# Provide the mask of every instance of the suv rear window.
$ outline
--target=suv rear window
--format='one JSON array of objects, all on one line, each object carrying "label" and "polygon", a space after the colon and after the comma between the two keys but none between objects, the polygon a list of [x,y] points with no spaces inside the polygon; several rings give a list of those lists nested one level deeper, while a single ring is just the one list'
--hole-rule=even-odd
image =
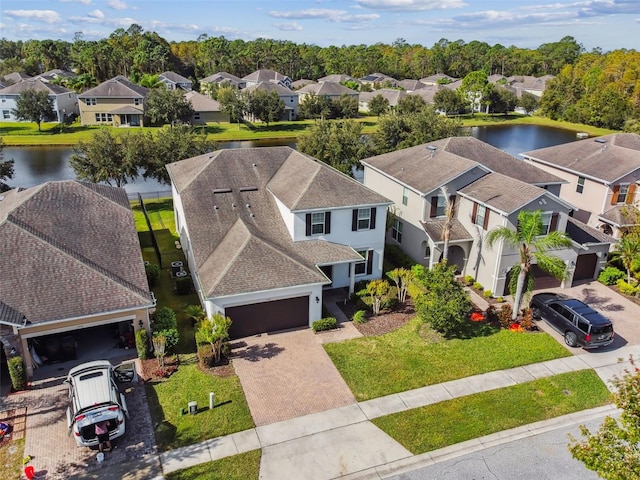
[{"label": "suv rear window", "polygon": [[591,331],[591,333],[595,335],[607,333],[611,333],[613,331],[613,327],[610,323],[609,325],[596,326],[592,326]]},{"label": "suv rear window", "polygon": [[80,376],[79,379],[81,381],[87,380],[100,377],[103,376],[104,371],[96,371],[94,372],[93,372]]}]

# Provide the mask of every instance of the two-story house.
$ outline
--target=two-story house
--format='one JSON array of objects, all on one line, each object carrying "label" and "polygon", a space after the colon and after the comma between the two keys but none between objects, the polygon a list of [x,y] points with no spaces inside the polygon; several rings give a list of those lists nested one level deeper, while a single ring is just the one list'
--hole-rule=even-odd
[{"label": "two-story house", "polygon": [[299,92],[293,91],[277,82],[271,81],[266,81],[255,84],[249,85],[243,90],[250,95],[254,92],[261,91],[269,93],[271,92],[275,92],[285,105],[285,109],[280,120],[289,121],[297,119],[299,110]]},{"label": "two-story house", "polygon": [[378,278],[382,275],[387,208],[391,201],[323,163],[287,147],[257,148],[220,150],[167,165],[171,180],[177,229],[200,300],[209,316],[219,311],[232,319],[231,335],[235,338],[276,330],[310,325],[322,316],[323,288],[347,288],[351,294],[357,281]]},{"label": "two-story house", "polygon": [[148,89],[132,82],[123,76],[116,76],[83,93],[78,96],[81,121],[82,125],[97,125],[130,126],[144,126],[144,102]]},{"label": "two-story house", "polygon": [[77,113],[77,105],[76,94],[74,91],[61,86],[46,82],[38,78],[26,79],[19,82],[0,89],[0,109],[2,112],[2,121],[7,122],[18,122],[14,112],[17,106],[17,101],[24,92],[28,90],[32,90],[40,92],[46,92],[48,97],[52,100],[54,117],[46,120],[60,122],[64,121],[67,117]]},{"label": "two-story house", "polygon": [[304,99],[309,95],[323,96],[324,97],[331,101],[339,101],[343,95],[358,100],[359,93],[338,83],[332,82],[321,82],[317,83],[307,84],[298,90],[300,103],[304,102]]},{"label": "two-story house", "polygon": [[577,208],[573,216],[578,220],[617,238],[628,227],[638,223],[636,186],[640,180],[640,135],[629,133],[617,133],[591,139],[586,139],[527,152],[521,154],[526,161],[564,179],[559,195]]},{"label": "two-story house", "polygon": [[[472,137],[452,137],[427,144],[396,151],[363,160],[365,185],[385,195],[395,203],[392,209],[394,217],[387,241],[398,245],[417,262],[429,267],[440,261],[443,257],[447,201],[453,203],[455,215],[451,223],[448,260],[462,275],[472,275],[488,289],[501,295],[504,291],[509,269],[514,265],[513,252],[508,252],[499,244],[490,249],[485,242],[486,233],[497,226],[509,226],[516,228],[518,211],[523,210],[542,210],[545,224],[548,230],[558,229],[569,233],[574,240],[574,247],[558,253],[567,263],[569,274],[566,285],[578,280],[594,278],[604,265],[611,240],[568,216],[574,207],[557,196],[563,182],[561,178],[532,166]],[[534,273],[537,287],[561,284],[535,267]]]},{"label": "two-story house", "polygon": [[167,71],[162,73],[158,76],[158,80],[165,85],[169,89],[173,90],[178,88],[187,91],[191,91],[193,86],[192,81],[185,77],[177,73],[171,71]]},{"label": "two-story house", "polygon": [[246,85],[246,87],[254,86],[264,82],[273,82],[291,90],[292,79],[288,76],[270,69],[259,69],[242,78]]}]

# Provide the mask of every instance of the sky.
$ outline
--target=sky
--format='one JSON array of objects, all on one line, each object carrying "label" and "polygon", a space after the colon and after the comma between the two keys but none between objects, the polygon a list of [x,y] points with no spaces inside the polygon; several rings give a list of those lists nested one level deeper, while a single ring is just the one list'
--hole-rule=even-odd
[{"label": "sky", "polygon": [[362,0],[35,0],[0,0],[0,36],[10,40],[57,39],[72,41],[76,32],[81,32],[86,40],[106,39],[117,27],[126,29],[134,22],[146,31],[154,31],[169,41],[195,40],[202,34],[250,41],[261,37],[322,46],[385,43],[390,44],[401,37],[408,43],[431,47],[441,39],[485,42],[533,49],[544,43],[554,42],[571,35],[588,51],[597,48],[607,51],[622,48],[640,50],[640,0]]}]

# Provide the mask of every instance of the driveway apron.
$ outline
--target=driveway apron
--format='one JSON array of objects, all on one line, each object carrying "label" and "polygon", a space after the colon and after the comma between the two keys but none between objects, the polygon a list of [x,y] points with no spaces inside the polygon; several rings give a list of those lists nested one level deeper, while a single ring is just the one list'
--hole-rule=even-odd
[{"label": "driveway apron", "polygon": [[235,369],[243,388],[255,424],[259,426],[356,403],[355,399],[320,343],[320,339],[309,329],[305,329],[250,337],[235,342],[232,356]]}]

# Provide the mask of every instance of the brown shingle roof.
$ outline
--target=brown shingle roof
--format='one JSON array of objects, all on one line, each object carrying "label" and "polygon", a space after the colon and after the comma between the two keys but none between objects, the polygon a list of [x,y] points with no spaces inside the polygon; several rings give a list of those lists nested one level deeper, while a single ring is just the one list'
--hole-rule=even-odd
[{"label": "brown shingle roof", "polygon": [[78,95],[78,98],[106,97],[121,98],[143,98],[148,94],[148,89],[130,81],[125,77],[120,75],[101,83],[101,84]]},{"label": "brown shingle roof", "polygon": [[631,205],[619,205],[621,206],[616,206],[606,211],[597,217],[604,219],[618,227],[621,227],[637,225],[636,219],[638,219],[640,213],[636,208]]},{"label": "brown shingle roof", "polygon": [[[421,223],[426,234],[436,243],[440,243],[445,222],[445,220],[439,219],[432,219]],[[450,241],[473,240],[473,237],[459,221],[458,219],[453,219],[450,234]]]},{"label": "brown shingle roof", "polygon": [[203,95],[195,91],[190,91],[185,94],[185,97],[192,107],[195,112],[220,112],[221,108],[219,102],[205,95]]},{"label": "brown shingle roof", "polygon": [[12,85],[10,85],[0,90],[0,94],[5,95],[19,95],[27,90],[44,91],[51,95],[70,93],[74,93],[73,91],[64,87],[46,82],[38,78],[26,79]]},{"label": "brown shingle roof", "polygon": [[597,243],[613,243],[617,241],[614,238],[602,232],[579,221],[572,217],[567,217],[567,225],[566,232],[569,237],[576,242],[582,245]]},{"label": "brown shingle roof", "polygon": [[546,194],[545,190],[539,187],[525,183],[498,173],[490,173],[461,189],[459,193],[472,199],[478,201],[506,214],[510,214],[541,196]]},{"label": "brown shingle roof", "polygon": [[526,152],[521,155],[532,160],[547,164],[563,170],[602,181],[608,183],[612,183],[640,168],[640,135],[631,133],[617,133],[592,139],[587,139]]},{"label": "brown shingle roof", "polygon": [[346,94],[352,96],[358,96],[358,92],[355,91],[344,86],[339,83],[333,82],[320,82],[318,83],[308,84],[298,90],[301,93],[314,93],[317,95],[331,95],[333,96]]},{"label": "brown shingle roof", "polygon": [[272,81],[265,81],[255,84],[253,84],[245,88],[244,91],[248,92],[259,91],[264,91],[268,92],[275,91],[278,95],[282,96],[283,95],[298,96],[298,92],[293,91],[286,87]]},{"label": "brown shingle roof", "polygon": [[361,260],[360,256],[350,247],[317,240],[293,242],[278,208],[275,197],[291,209],[346,207],[360,205],[386,205],[391,203],[385,198],[335,170],[288,147],[256,148],[221,150],[167,165],[172,182],[180,195],[190,236],[193,255],[201,284],[207,296],[216,296],[315,283],[327,283],[326,278],[315,265],[319,263]]},{"label": "brown shingle roof", "polygon": [[151,298],[144,269],[136,230],[126,194],[123,189],[74,181],[49,182],[26,190],[10,192],[0,203],[0,268],[4,274],[0,278],[0,300],[13,309],[22,313],[31,324],[121,310],[140,308],[151,305]]},{"label": "brown shingle roof", "polygon": [[249,82],[257,83],[269,81],[273,81],[278,82],[278,81],[287,79],[288,77],[280,73],[270,69],[261,69],[248,74],[242,79]]}]

